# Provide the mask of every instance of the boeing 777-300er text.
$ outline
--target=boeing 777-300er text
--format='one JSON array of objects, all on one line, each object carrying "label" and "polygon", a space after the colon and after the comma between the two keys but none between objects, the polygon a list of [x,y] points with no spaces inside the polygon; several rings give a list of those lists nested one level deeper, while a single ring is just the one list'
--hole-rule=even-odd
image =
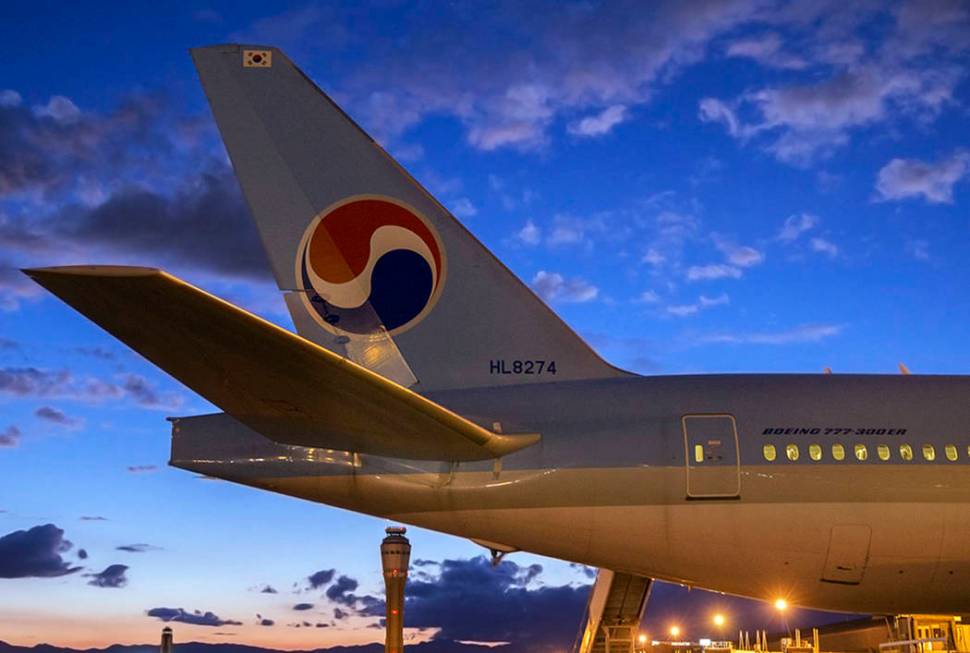
[{"label": "boeing 777-300er text", "polygon": [[80,266],[26,270],[33,279],[225,412],[173,419],[172,465],[207,475],[472,539],[500,551],[523,550],[629,574],[761,598],[785,595],[793,604],[854,612],[963,612],[970,606],[970,376],[783,374],[639,376],[608,365],[278,49],[264,46],[225,45],[192,49],[192,57],[297,332],[284,330],[155,268]]}]

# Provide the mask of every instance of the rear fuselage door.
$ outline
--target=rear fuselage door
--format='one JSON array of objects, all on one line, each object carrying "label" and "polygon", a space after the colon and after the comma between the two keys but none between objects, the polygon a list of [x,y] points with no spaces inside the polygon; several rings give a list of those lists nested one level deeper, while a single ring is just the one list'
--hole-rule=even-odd
[{"label": "rear fuselage door", "polygon": [[737,430],[734,417],[726,414],[696,414],[682,416],[682,427],[685,445],[686,478],[687,498],[735,498],[740,496],[740,466]]}]

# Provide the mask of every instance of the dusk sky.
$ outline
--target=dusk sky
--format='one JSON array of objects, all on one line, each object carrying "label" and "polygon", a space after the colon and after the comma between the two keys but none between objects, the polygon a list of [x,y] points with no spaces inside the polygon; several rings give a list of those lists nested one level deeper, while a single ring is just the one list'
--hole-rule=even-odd
[{"label": "dusk sky", "polygon": [[[714,372],[894,372],[900,360],[916,373],[970,372],[970,149],[968,68],[970,3],[958,1],[788,3],[736,0],[703,2],[274,3],[6,2],[0,8],[4,57],[0,58],[0,641],[84,646],[154,642],[167,622],[182,639],[303,648],[381,641],[373,600],[382,593],[378,548],[386,522],[167,468],[170,416],[201,414],[214,408],[32,283],[17,269],[55,264],[118,263],[158,266],[292,329],[189,58],[188,47],[230,42],[278,45],[598,351],[616,365],[647,374]],[[510,641],[533,650],[571,645],[585,602],[590,570],[523,553],[493,571],[481,548],[457,538],[410,528],[416,566],[408,611],[412,640]],[[663,587],[655,596],[644,627],[663,630],[684,602],[679,588]],[[707,610],[720,601],[750,625],[776,628],[770,609],[694,592]]]}]

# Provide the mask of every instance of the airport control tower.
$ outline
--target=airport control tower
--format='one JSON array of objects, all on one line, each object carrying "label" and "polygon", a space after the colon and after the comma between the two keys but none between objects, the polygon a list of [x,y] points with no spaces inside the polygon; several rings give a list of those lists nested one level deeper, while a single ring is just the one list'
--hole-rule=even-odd
[{"label": "airport control tower", "polygon": [[171,628],[167,626],[163,628],[161,640],[160,653],[174,653],[173,638],[173,632]]},{"label": "airport control tower", "polygon": [[406,529],[402,527],[388,527],[386,531],[386,536],[381,545],[381,553],[383,572],[386,588],[386,630],[385,653],[401,653],[403,649],[403,631],[404,591],[408,573],[411,548],[409,540],[405,536]]}]

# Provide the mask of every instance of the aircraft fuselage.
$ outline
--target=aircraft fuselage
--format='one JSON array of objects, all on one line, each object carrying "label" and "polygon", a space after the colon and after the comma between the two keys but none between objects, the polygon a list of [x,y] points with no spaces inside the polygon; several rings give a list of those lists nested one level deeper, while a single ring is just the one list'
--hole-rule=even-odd
[{"label": "aircraft fuselage", "polygon": [[[172,464],[218,477],[427,528],[567,560],[758,598],[784,596],[794,604],[826,609],[865,612],[960,612],[970,600],[970,377],[845,375],[713,375],[642,377],[474,389],[430,394],[432,400],[486,426],[497,422],[505,432],[536,431],[543,435],[539,444],[496,461],[457,464],[401,460],[276,444],[237,424],[254,442],[244,456],[220,454],[220,443],[230,438],[189,432],[174,437]],[[240,433],[230,435],[238,450]]]}]

